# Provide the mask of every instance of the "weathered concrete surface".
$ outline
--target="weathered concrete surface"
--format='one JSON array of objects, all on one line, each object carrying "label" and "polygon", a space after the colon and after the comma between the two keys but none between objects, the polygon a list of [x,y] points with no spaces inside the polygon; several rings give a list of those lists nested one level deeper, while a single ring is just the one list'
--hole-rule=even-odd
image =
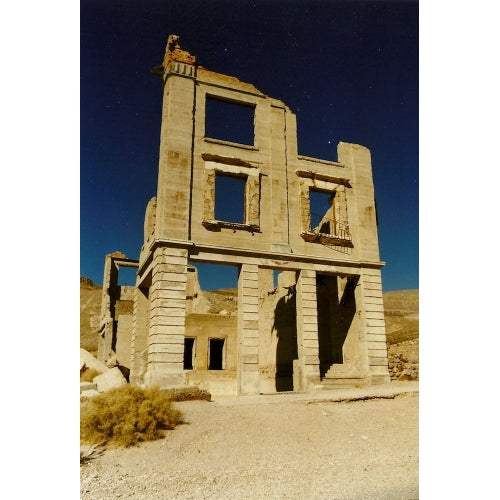
[{"label": "weathered concrete surface", "polygon": [[100,375],[94,378],[94,383],[96,384],[98,392],[104,392],[114,388],[118,388],[127,384],[127,382],[125,378],[118,367],[115,367]]},{"label": "weathered concrete surface", "polygon": [[80,394],[80,399],[81,401],[92,398],[99,395],[101,393],[94,389],[87,389],[89,390],[82,391]]},{"label": "weathered concrete surface", "polygon": [[[358,386],[386,383],[389,377],[382,293],[381,271],[370,151],[362,145],[338,143],[338,162],[302,156],[298,153],[296,116],[285,103],[264,94],[251,84],[199,67],[195,56],[181,49],[178,36],[170,35],[163,60],[154,70],[163,80],[163,95],[157,191],[145,210],[144,242],[137,262],[117,253],[106,256],[99,356],[103,361],[119,353],[121,359],[130,351],[130,360],[119,359],[120,365],[130,369],[131,383],[170,387],[196,383],[218,393],[225,391],[242,395],[287,391],[312,391],[319,384]],[[188,315],[207,312],[204,297],[190,266],[199,262],[238,266],[238,309],[234,331],[218,335],[208,328],[197,332]],[[251,117],[252,134],[238,143],[225,136],[210,137],[208,104],[215,102],[233,105]],[[245,191],[236,214],[217,219],[217,178],[236,179]],[[117,312],[120,301],[130,299],[117,284],[118,268],[124,265],[138,267],[132,320]],[[214,337],[225,341],[221,367],[213,371],[207,364]],[[269,296],[269,273],[277,270],[287,277],[289,289],[279,284],[277,297]],[[186,337],[195,336],[194,368],[185,367]],[[311,199],[319,194],[328,196],[328,206],[316,215]]]},{"label": "weathered concrete surface", "polygon": [[80,393],[82,393],[84,391],[93,390],[97,390],[97,386],[95,383],[89,382],[80,382]]},{"label": "weathered concrete surface", "polygon": [[264,404],[270,404],[282,402],[302,401],[311,403],[320,402],[326,402],[359,401],[377,399],[392,399],[398,396],[406,394],[419,394],[419,381],[405,381],[403,382],[394,382],[361,388],[339,388],[330,390],[319,387],[317,391],[306,393],[288,393],[246,396],[241,396],[237,398],[213,398],[215,404],[226,406]]},{"label": "weathered concrete surface", "polygon": [[80,371],[83,365],[88,369],[92,369],[96,370],[101,373],[107,372],[109,369],[106,364],[92,356],[89,352],[84,349],[80,348]]}]

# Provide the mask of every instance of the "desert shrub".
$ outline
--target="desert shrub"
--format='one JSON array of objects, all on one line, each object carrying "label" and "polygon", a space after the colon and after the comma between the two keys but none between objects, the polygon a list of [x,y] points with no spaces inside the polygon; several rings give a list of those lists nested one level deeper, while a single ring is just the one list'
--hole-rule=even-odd
[{"label": "desert shrub", "polygon": [[92,382],[95,377],[101,374],[98,370],[90,368],[91,369],[85,369],[80,375],[80,382]]},{"label": "desert shrub", "polygon": [[161,392],[168,394],[172,401],[181,401],[202,400],[211,401],[211,394],[207,391],[199,388],[195,386],[191,387],[187,387],[172,389],[168,389]]},{"label": "desert shrub", "polygon": [[81,443],[101,444],[109,446],[130,446],[142,441],[148,441],[162,438],[167,430],[175,428],[177,424],[183,422],[180,412],[174,408],[168,394],[163,393],[157,388],[150,388],[144,389],[127,385],[106,392],[82,403],[80,417],[80,429]]}]

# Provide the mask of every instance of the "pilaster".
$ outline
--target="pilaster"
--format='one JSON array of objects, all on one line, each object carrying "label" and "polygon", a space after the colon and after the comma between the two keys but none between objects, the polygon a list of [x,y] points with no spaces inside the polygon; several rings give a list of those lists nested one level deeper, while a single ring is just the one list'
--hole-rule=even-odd
[{"label": "pilaster", "polygon": [[381,272],[377,269],[364,269],[361,275],[359,283],[361,290],[363,303],[362,312],[362,322],[364,333],[363,339],[366,346],[367,366],[372,384],[383,383],[390,383],[390,378],[388,367],[388,363],[385,322],[381,278]]},{"label": "pilaster", "polygon": [[150,290],[150,321],[148,345],[148,366],[145,378],[146,385],[158,385],[162,387],[170,387],[184,384],[183,358],[184,348],[186,305],[187,262],[187,250],[161,247],[155,250],[153,260],[152,282]]},{"label": "pilaster", "polygon": [[258,294],[259,285],[258,274],[258,265],[250,264],[242,264],[240,270],[238,288],[238,302],[239,306],[238,315],[238,394],[245,395],[256,394],[260,394],[259,355],[259,327]]},{"label": "pilaster", "polygon": [[[303,390],[307,391],[320,382],[319,346],[318,335],[317,301],[316,286],[316,272],[313,270],[304,270],[300,272],[296,287],[297,321],[297,334],[298,352],[299,358],[294,367],[294,391]],[[300,373],[295,373],[296,366]],[[296,382],[300,384],[298,388]]]}]

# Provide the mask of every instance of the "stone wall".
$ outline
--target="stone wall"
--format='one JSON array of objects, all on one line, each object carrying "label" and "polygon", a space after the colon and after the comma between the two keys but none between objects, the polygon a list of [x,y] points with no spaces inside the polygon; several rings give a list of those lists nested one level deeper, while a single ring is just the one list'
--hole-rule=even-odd
[{"label": "stone wall", "polygon": [[[131,344],[131,381],[168,387],[200,383],[220,393],[255,394],[284,390],[302,391],[317,388],[327,379],[340,383],[365,384],[389,381],[380,271],[382,264],[379,254],[370,150],[357,144],[338,143],[338,162],[298,155],[296,116],[283,102],[267,96],[249,83],[199,67],[195,57],[180,48],[178,36],[170,36],[163,61],[155,70],[164,81],[157,192],[145,211],[144,242],[139,255],[136,293]],[[237,317],[206,316],[208,306],[188,262],[235,265],[239,268]],[[228,103],[252,114],[253,135],[238,143],[223,136],[211,137],[209,101]],[[245,187],[237,212],[244,216],[228,215],[219,220],[217,182],[218,177],[237,178]],[[332,203],[318,224],[312,223],[311,192],[326,193]],[[103,293],[102,332],[109,332],[114,317],[113,298]],[[223,369],[210,370],[209,344],[216,350],[224,346]],[[196,344],[196,367],[185,370],[184,353]],[[103,353],[110,350],[107,333],[103,335]],[[274,287],[273,270],[281,271],[280,282]],[[321,279],[328,281],[326,296],[320,289]],[[113,265],[104,272],[113,277]],[[192,334],[195,344],[187,339]]]}]

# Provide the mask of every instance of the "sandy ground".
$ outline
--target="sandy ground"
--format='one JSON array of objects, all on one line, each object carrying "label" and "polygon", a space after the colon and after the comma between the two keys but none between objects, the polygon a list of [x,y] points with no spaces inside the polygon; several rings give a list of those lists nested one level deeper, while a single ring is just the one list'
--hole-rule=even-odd
[{"label": "sandy ground", "polygon": [[99,457],[81,467],[81,500],[128,498],[140,500],[191,499],[356,499],[411,500],[419,497],[418,458],[418,394],[410,393],[387,399],[345,402],[333,402],[284,399],[270,404],[229,404],[222,401],[214,402],[198,401],[177,403],[177,407],[184,413],[185,422],[161,440],[126,449],[109,450]]}]

